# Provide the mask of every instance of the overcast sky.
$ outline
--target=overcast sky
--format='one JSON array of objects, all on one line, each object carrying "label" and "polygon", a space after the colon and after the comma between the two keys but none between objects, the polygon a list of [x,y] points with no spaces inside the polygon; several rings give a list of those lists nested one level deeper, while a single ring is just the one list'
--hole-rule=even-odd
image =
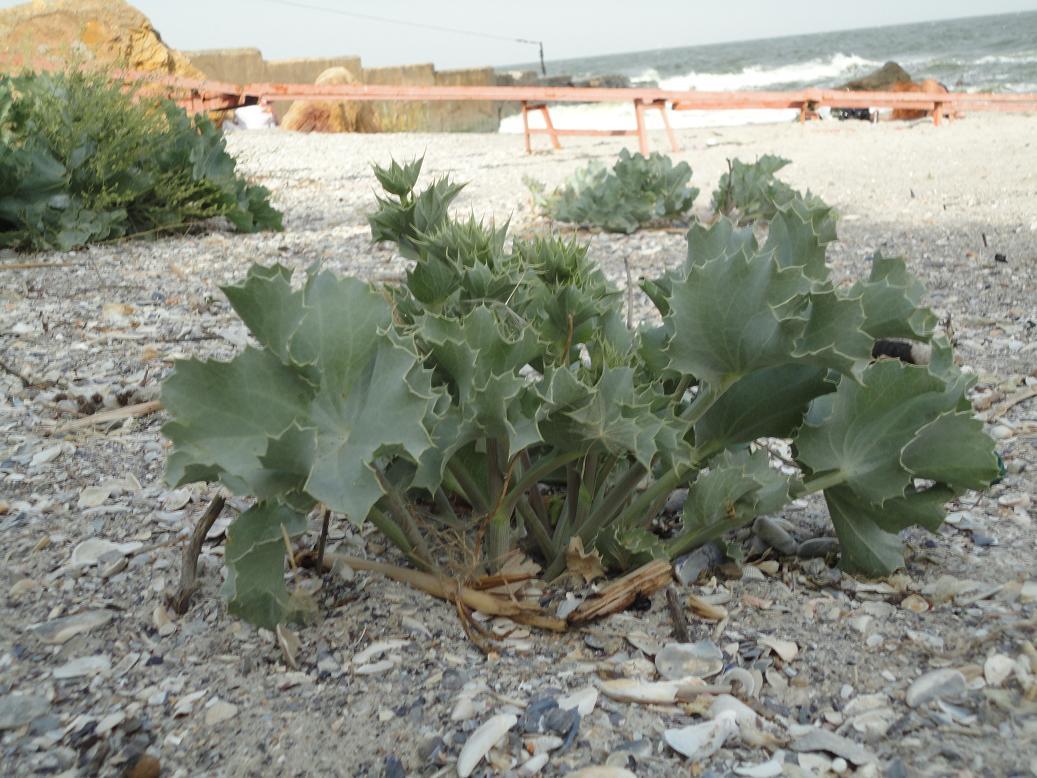
[{"label": "overcast sky", "polygon": [[[530,62],[536,58],[536,47],[506,40],[491,39],[354,18],[331,12],[297,7],[306,5],[504,36],[543,40],[547,60],[796,34],[1037,9],[1037,0],[869,0],[857,3],[804,0],[746,0],[724,3],[683,0],[456,0],[445,2],[407,0],[138,0],[132,3],[147,15],[169,45],[184,50],[215,48],[256,47],[269,59],[359,54],[367,67],[432,61],[440,69]],[[20,3],[0,0],[0,8]]]}]

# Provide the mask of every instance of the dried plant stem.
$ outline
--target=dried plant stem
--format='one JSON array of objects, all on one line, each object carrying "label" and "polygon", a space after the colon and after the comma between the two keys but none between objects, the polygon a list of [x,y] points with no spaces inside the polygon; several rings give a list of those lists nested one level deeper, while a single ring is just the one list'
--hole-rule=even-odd
[{"label": "dried plant stem", "polygon": [[192,533],[190,542],[183,552],[180,583],[178,591],[170,599],[169,604],[177,614],[182,615],[187,611],[194,592],[197,588],[197,567],[202,545],[209,531],[224,508],[225,498],[221,495],[216,495],[210,502],[205,512],[199,519]]}]

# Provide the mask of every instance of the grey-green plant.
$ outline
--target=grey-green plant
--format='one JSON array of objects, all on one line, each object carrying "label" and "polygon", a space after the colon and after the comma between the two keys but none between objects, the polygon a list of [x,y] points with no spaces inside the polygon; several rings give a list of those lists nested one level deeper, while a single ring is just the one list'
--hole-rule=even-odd
[{"label": "grey-green plant", "polygon": [[823,202],[808,193],[803,196],[786,183],[775,177],[775,173],[790,164],[789,160],[774,155],[766,154],[749,164],[737,159],[728,160],[728,171],[722,175],[712,196],[711,207],[715,214],[730,217],[740,225],[771,220],[781,207],[799,199],[816,206],[824,206]]},{"label": "grey-green plant", "polygon": [[[577,539],[612,572],[682,554],[812,493],[823,493],[839,539],[843,567],[870,575],[888,574],[905,563],[899,531],[915,524],[935,531],[943,519],[945,503],[968,489],[982,489],[998,475],[993,446],[964,395],[972,379],[955,366],[947,339],[934,334],[935,316],[922,305],[923,289],[901,259],[874,257],[870,276],[849,287],[833,284],[824,255],[834,235],[830,210],[799,198],[777,204],[764,239],[726,218],[689,229],[687,258],[680,266],[644,287],[661,314],[659,323],[630,332],[624,323],[622,298],[575,240],[508,238],[506,227],[451,216],[449,207],[461,188],[442,178],[416,194],[421,161],[374,170],[385,191],[369,221],[375,239],[392,240],[415,262],[404,283],[387,289],[311,267],[300,285],[286,266],[254,266],[243,281],[222,290],[256,341],[232,360],[181,360],[163,386],[162,398],[171,418],[163,430],[173,445],[165,476],[172,485],[208,480],[256,501],[228,529],[226,594],[231,612],[262,626],[308,617],[313,610],[284,584],[285,536],[305,532],[308,517],[329,511],[357,525],[370,522],[418,568],[438,571],[446,556],[474,558],[488,572],[516,548],[540,561],[549,580],[566,570],[566,553]],[[875,339],[889,337],[930,343],[933,357],[927,366],[871,358]],[[666,499],[679,486],[690,490],[678,524],[661,533],[655,522]],[[776,466],[762,440],[790,440],[798,472],[791,475]],[[467,546],[445,554],[432,539],[445,536]]]},{"label": "grey-green plant", "polygon": [[102,74],[74,71],[0,76],[0,246],[34,250],[72,248],[131,235],[184,232],[211,218],[224,217],[239,231],[281,230],[281,215],[270,205],[266,188],[249,184],[236,172],[234,159],[226,152],[222,132],[204,114],[191,119],[171,101],[136,97]]},{"label": "grey-green plant", "polygon": [[525,180],[537,205],[556,221],[601,228],[607,231],[631,233],[646,224],[684,218],[690,209],[700,190],[688,186],[693,171],[686,162],[675,163],[667,156],[654,152],[649,157],[630,153],[624,148],[610,171],[596,160],[578,171],[562,186],[548,195],[541,183],[529,179]]}]

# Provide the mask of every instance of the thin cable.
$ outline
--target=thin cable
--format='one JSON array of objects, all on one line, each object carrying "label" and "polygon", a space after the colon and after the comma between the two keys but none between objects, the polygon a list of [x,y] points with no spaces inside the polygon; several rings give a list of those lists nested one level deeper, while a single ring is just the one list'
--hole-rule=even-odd
[{"label": "thin cable", "polygon": [[410,21],[348,11],[289,0],[262,0],[267,3],[335,14],[348,17],[385,23],[401,25],[424,29],[472,36],[490,39],[542,46],[542,42],[523,38],[506,36],[483,32],[449,27],[426,23]]}]

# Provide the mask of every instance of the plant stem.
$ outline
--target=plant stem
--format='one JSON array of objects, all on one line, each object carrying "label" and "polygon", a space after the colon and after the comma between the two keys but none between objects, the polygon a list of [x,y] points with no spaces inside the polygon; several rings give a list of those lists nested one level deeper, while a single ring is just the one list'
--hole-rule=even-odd
[{"label": "plant stem", "polygon": [[486,438],[486,464],[487,476],[486,480],[487,486],[486,492],[489,504],[496,505],[500,502],[503,479],[500,458],[500,447],[496,438]]},{"label": "plant stem", "polygon": [[511,490],[502,503],[502,510],[513,512],[515,504],[527,490],[533,487],[546,476],[580,456],[580,452],[566,452],[561,454],[550,455],[541,459],[524,473],[522,477]]},{"label": "plant stem", "polygon": [[485,513],[488,509],[489,505],[485,495],[483,494],[476,481],[455,455],[448,464],[448,469],[460,486],[466,500],[478,513]]},{"label": "plant stem", "polygon": [[668,472],[642,492],[612,523],[624,529],[630,528],[638,525],[655,501],[662,495],[667,495],[685,479],[690,471],[684,472],[675,469]]},{"label": "plant stem", "polygon": [[837,470],[827,471],[810,477],[805,480],[797,487],[792,490],[792,497],[797,498],[813,493],[825,490],[845,483],[847,479],[847,475],[841,470]]},{"label": "plant stem", "polygon": [[567,482],[566,505],[566,515],[569,526],[577,526],[577,518],[579,497],[581,482],[579,470],[575,464],[571,462],[566,467]]},{"label": "plant stem", "polygon": [[547,529],[534,510],[526,500],[520,500],[517,505],[517,511],[521,516],[528,531],[534,539],[545,558],[549,559],[553,556],[554,552],[551,536]]},{"label": "plant stem", "polygon": [[631,494],[643,478],[647,471],[641,464],[632,464],[613,488],[607,494],[600,505],[580,527],[580,536],[586,546],[593,541],[594,537],[622,510]]},{"label": "plant stem", "polygon": [[[550,519],[548,511],[539,488],[537,484],[534,484],[526,490],[526,497],[528,504],[536,513],[542,524],[546,527],[550,526]],[[523,468],[523,472],[528,472],[532,467],[531,460],[527,451],[524,450],[521,454]]]},{"label": "plant stem", "polygon": [[434,492],[434,500],[440,514],[436,518],[448,526],[454,529],[460,530],[464,529],[464,522],[457,515],[445,491],[441,487]]},{"label": "plant stem", "polygon": [[433,558],[430,550],[412,514],[397,487],[377,468],[373,469],[385,495],[390,511],[410,543],[414,553],[431,565],[433,564]]},{"label": "plant stem", "polygon": [[702,418],[705,414],[735,382],[738,378],[728,378],[715,387],[710,383],[704,383],[700,384],[699,392],[685,411],[681,413],[681,418],[693,425]]}]

